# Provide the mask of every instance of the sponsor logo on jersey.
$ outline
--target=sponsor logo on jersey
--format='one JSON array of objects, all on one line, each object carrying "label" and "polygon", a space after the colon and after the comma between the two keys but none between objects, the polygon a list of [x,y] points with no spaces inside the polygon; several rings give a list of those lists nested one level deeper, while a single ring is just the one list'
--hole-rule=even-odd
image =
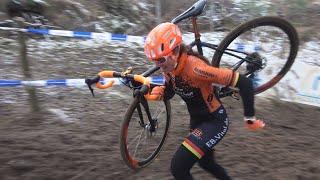
[{"label": "sponsor logo on jersey", "polygon": [[212,77],[217,77],[217,75],[213,74],[203,70],[196,68],[194,70],[195,73],[203,76]]},{"label": "sponsor logo on jersey", "polygon": [[202,131],[200,129],[196,129],[191,133],[194,135],[198,137],[202,136]]}]

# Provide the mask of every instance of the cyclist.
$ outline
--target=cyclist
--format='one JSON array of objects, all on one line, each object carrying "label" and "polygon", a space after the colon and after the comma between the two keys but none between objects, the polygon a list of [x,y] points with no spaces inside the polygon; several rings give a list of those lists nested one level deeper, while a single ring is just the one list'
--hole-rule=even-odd
[{"label": "cyclist", "polygon": [[166,81],[164,86],[158,86],[152,89],[151,94],[157,94],[160,98],[171,99],[176,93],[186,102],[190,117],[190,133],[179,147],[171,161],[171,173],[177,179],[187,180],[193,178],[189,171],[197,161],[201,168],[209,172],[217,178],[225,180],[231,179],[228,175],[224,168],[217,164],[214,158],[214,147],[225,135],[228,129],[229,122],[226,111],[214,92],[213,83],[225,86],[231,86],[239,88],[244,106],[244,120],[247,127],[252,130],[263,128],[265,126],[264,122],[255,118],[254,101],[254,94],[251,80],[244,76],[230,70],[212,67],[200,56],[182,43],[182,37],[180,29],[174,24],[170,23],[162,23],[155,27],[147,36],[144,48],[146,56],[162,69]]}]

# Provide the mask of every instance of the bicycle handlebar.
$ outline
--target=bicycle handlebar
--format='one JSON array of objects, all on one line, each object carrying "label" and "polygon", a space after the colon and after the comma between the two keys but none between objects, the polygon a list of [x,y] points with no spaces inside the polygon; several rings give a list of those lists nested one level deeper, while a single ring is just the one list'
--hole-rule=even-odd
[{"label": "bicycle handlebar", "polygon": [[141,88],[137,91],[139,91],[137,95],[144,95],[146,99],[151,100],[156,100],[160,97],[158,95],[154,95],[148,94],[150,89],[150,84],[149,80],[145,77],[141,75],[137,75],[122,73],[117,72],[113,71],[103,71],[99,73],[98,74],[98,75],[91,79],[85,79],[85,82],[88,86],[94,97],[94,95],[93,90],[91,86],[92,84],[96,84],[96,88],[97,87],[100,89],[105,89],[110,87],[114,84],[114,80],[112,80],[106,84],[104,85],[103,86],[100,82],[100,79],[106,77],[119,77],[128,79],[132,80],[136,82],[139,82],[143,84]]},{"label": "bicycle handlebar", "polygon": [[[100,89],[105,89],[110,87],[114,84],[114,80],[112,80],[106,84],[104,85],[103,86],[100,82],[100,79],[99,80],[96,84],[96,86]],[[114,71],[103,71],[98,74],[98,75],[101,79],[101,77],[113,77]]]}]

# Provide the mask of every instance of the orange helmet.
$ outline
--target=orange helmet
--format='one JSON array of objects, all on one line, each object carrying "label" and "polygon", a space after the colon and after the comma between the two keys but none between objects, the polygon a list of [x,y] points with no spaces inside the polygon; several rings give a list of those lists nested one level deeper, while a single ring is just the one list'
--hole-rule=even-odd
[{"label": "orange helmet", "polygon": [[169,54],[174,48],[182,42],[182,35],[180,30],[177,25],[176,25],[172,23],[161,23],[152,30],[148,35],[146,39],[144,47],[146,56],[151,59],[154,60],[162,57]]}]

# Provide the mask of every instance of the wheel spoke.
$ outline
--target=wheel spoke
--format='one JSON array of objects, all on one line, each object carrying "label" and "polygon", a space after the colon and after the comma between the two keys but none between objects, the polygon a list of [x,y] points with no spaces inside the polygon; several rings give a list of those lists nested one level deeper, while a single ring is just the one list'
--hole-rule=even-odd
[{"label": "wheel spoke", "polygon": [[[165,115],[167,114],[163,111],[165,111],[165,107],[163,107],[162,109],[161,107],[161,112],[156,116],[154,116],[158,119],[161,118]],[[159,107],[159,109],[160,109],[160,108]]]},{"label": "wheel spoke", "polygon": [[[145,107],[141,106],[141,117],[136,110],[130,110],[131,114],[127,115],[127,113],[123,124],[122,131],[121,135],[127,138],[122,137],[119,139],[123,140],[127,139],[127,143],[120,143],[121,154],[126,163],[130,166],[129,167],[135,168],[138,166],[145,166],[149,164],[157,155],[160,151],[162,147],[167,136],[169,125],[170,125],[168,117],[170,117],[167,110],[170,108],[170,103],[167,101],[148,101],[149,108],[152,119],[148,119],[146,112]],[[145,119],[145,123],[142,128],[141,125],[139,122],[141,118]],[[136,104],[131,104],[129,108],[137,108],[137,101]],[[128,121],[131,123],[124,123]]]},{"label": "wheel spoke", "polygon": [[[137,135],[138,139],[138,143],[137,143],[132,156],[135,157],[136,150],[137,150],[140,143],[139,144],[141,137],[141,136],[143,132],[142,130],[141,133],[139,135],[138,137]],[[133,142],[134,142],[134,141],[133,140]]]},{"label": "wheel spoke", "polygon": [[145,146],[146,141],[147,137],[147,135],[145,135],[141,144],[141,145],[140,144],[139,142],[137,145],[136,150],[138,150],[139,149],[139,144],[141,146],[140,148],[141,149],[138,153],[138,155],[135,159],[139,160],[140,158],[141,160],[141,154],[144,152],[143,149]]}]

